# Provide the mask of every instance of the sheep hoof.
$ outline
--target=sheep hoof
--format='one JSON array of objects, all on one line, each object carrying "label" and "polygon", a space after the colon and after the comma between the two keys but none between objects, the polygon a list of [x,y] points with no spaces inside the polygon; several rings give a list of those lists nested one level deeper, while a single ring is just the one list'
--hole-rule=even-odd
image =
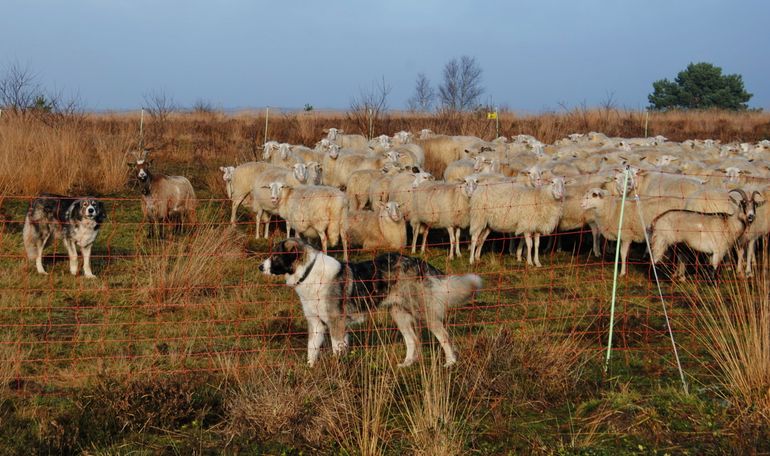
[{"label": "sheep hoof", "polygon": [[416,360],[416,358],[408,358],[403,361],[403,362],[398,364],[399,369],[400,368],[403,368],[411,366]]}]

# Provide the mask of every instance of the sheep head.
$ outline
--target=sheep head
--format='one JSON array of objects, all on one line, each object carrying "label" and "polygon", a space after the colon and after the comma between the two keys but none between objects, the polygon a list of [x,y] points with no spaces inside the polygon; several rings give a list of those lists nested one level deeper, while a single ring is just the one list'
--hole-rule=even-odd
[{"label": "sheep head", "polygon": [[606,190],[598,188],[590,188],[584,195],[581,201],[581,208],[585,210],[595,209],[599,207],[603,204],[605,199],[609,197],[610,193]]}]

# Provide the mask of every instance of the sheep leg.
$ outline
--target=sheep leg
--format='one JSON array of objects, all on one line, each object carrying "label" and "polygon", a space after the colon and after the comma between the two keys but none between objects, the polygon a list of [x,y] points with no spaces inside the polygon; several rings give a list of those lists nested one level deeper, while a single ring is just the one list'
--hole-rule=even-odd
[{"label": "sheep leg", "polygon": [[[515,239],[518,244],[517,250],[516,251],[517,261],[520,262],[522,261],[522,257],[523,249],[525,243],[523,239]],[[511,242],[515,242],[513,238]]]},{"label": "sheep leg", "polygon": [[474,264],[475,258],[476,260],[475,252],[479,238],[480,232],[473,232],[472,230],[471,235],[471,239],[469,249],[469,254],[470,256],[469,261],[471,265]]},{"label": "sheep leg", "polygon": [[736,270],[739,277],[744,278],[746,277],[746,269],[743,264],[747,248],[742,244],[738,244],[735,246],[736,258]]},{"label": "sheep leg", "polygon": [[322,249],[324,254],[328,254],[328,238],[325,231],[323,230],[317,230],[318,233],[321,241]]},{"label": "sheep leg", "polygon": [[411,223],[412,231],[412,244],[411,253],[414,254],[416,253],[416,245],[417,241],[420,231],[420,224]]},{"label": "sheep leg", "polygon": [[454,228],[452,227],[447,228],[447,229],[449,236],[450,243],[449,250],[449,260],[454,259],[454,249],[455,241]]},{"label": "sheep leg", "polygon": [[624,239],[621,243],[621,270],[620,277],[625,276],[627,271],[627,259],[631,243],[632,242]]},{"label": "sheep leg", "polygon": [[480,240],[475,252],[477,260],[480,260],[480,257],[483,245],[485,242],[488,236],[491,232],[490,228],[487,227],[482,231]]},{"label": "sheep leg", "polygon": [[419,340],[414,328],[414,317],[408,312],[398,306],[393,306],[390,310],[391,315],[401,333],[406,345],[406,355],[404,361],[397,366],[402,367],[407,367],[414,363],[419,357],[419,353],[416,349]]},{"label": "sheep leg", "polygon": [[533,242],[531,233],[524,233],[526,246],[527,250],[527,265],[533,266],[532,257],[532,246]]},{"label": "sheep leg", "polygon": [[258,209],[255,213],[255,239],[259,240],[261,232],[260,228],[261,226],[261,221],[263,213],[263,209]]},{"label": "sheep leg", "polygon": [[307,317],[308,327],[308,364],[311,368],[315,364],[318,359],[320,353],[320,349],[323,343],[325,337],[326,327],[322,320],[318,317]]},{"label": "sheep leg", "polygon": [[593,255],[598,258],[602,256],[601,254],[600,235],[598,227],[595,223],[590,223],[589,226],[591,230],[592,236],[592,240],[593,244],[592,245]]},{"label": "sheep leg", "polygon": [[429,227],[425,226],[423,233],[423,235],[421,247],[421,254],[425,254],[425,253],[429,231]]},{"label": "sheep leg", "polygon": [[534,262],[537,267],[542,267],[542,266],[539,260],[539,253],[540,237],[540,233],[535,233],[534,242]]},{"label": "sheep leg", "polygon": [[684,280],[686,273],[686,265],[683,254],[677,251],[677,257],[678,263],[677,270],[674,277],[678,280]]},{"label": "sheep leg", "polygon": [[[516,250],[516,240],[512,235],[509,241],[508,251],[509,255],[513,256]],[[520,261],[520,256],[519,259]]]},{"label": "sheep leg", "polygon": [[461,228],[457,227],[455,233],[455,243],[456,255],[459,259],[460,258],[462,257],[460,245],[460,242]]}]

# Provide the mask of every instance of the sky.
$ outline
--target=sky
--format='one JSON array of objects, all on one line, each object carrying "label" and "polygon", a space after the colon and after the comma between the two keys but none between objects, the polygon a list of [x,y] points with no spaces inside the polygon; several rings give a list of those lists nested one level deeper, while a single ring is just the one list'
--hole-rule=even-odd
[{"label": "sky", "polygon": [[42,86],[69,95],[76,94],[87,110],[132,110],[141,107],[147,94],[163,92],[181,106],[191,106],[199,99],[223,109],[274,107],[301,108],[307,103],[318,109],[348,109],[351,99],[383,79],[391,88],[387,105],[392,109],[402,109],[413,92],[417,73],[424,73],[437,86],[445,62],[463,55],[475,57],[482,70],[483,102],[522,112],[557,111],[584,105],[597,106],[610,100],[619,108],[644,109],[654,80],[674,77],[691,62],[707,61],[721,67],[726,74],[741,73],[747,90],[755,95],[748,105],[770,110],[770,2],[763,0],[512,0],[508,1],[402,0],[253,1],[243,0],[4,0],[0,22],[0,75],[14,62],[34,72]]}]

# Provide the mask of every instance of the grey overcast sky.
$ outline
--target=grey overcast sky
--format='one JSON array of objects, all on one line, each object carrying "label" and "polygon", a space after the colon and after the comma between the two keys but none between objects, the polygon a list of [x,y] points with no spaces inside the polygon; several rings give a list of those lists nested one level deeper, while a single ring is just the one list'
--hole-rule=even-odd
[{"label": "grey overcast sky", "polygon": [[443,64],[454,56],[473,55],[483,69],[484,100],[519,111],[536,112],[584,103],[594,107],[611,96],[619,107],[644,109],[654,79],[672,78],[690,62],[707,61],[722,67],[724,72],[742,74],[747,90],[754,94],[749,106],[770,109],[770,0],[514,0],[508,1],[412,0],[349,1],[145,0],[4,0],[0,20],[0,70],[15,61],[36,72],[42,85],[69,93],[77,92],[87,109],[135,109],[143,104],[143,94],[162,89],[184,107],[202,98],[223,109],[268,106],[298,108],[308,102],[317,108],[347,109],[352,97],[383,76],[392,89],[389,99],[390,108],[403,108],[412,92],[417,72],[424,72],[435,85],[439,81]]}]

